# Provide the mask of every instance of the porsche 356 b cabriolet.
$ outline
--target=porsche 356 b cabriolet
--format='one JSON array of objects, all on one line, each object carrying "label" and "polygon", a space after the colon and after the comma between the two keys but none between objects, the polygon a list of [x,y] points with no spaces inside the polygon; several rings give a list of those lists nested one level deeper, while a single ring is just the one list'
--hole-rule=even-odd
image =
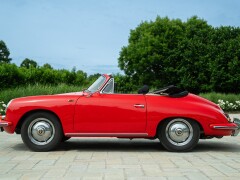
[{"label": "porsche 356 b cabriolet", "polygon": [[119,94],[114,92],[114,79],[111,75],[103,74],[87,89],[80,92],[52,95],[26,97],[13,99],[8,104],[6,110],[6,115],[0,117],[0,130],[9,133],[21,134],[23,142],[33,151],[50,151],[57,147],[59,143],[67,140],[72,137],[103,137],[134,138],[159,139],[164,148],[170,151],[190,151],[195,147],[200,139],[228,136],[237,136],[240,130],[240,124],[239,120],[234,121],[216,104],[186,91],[181,90],[174,86],[169,86],[165,88],[150,92],[147,86],[145,86],[139,90],[138,94]]}]

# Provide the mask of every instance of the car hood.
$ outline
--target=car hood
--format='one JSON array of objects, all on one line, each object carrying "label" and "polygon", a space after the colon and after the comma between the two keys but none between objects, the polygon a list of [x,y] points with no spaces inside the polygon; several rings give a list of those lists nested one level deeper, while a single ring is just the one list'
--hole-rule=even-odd
[{"label": "car hood", "polygon": [[80,97],[84,95],[84,93],[82,92],[73,92],[69,93],[58,94],[50,95],[46,95],[30,96],[22,97],[13,99],[12,101],[21,103],[30,102],[34,103],[34,102],[51,101],[58,100],[71,99],[76,100]]}]

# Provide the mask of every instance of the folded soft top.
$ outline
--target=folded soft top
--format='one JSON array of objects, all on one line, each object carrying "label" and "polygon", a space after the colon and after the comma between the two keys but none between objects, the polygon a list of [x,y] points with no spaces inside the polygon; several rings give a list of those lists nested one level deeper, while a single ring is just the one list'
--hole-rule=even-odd
[{"label": "folded soft top", "polygon": [[154,91],[151,93],[156,94],[163,95],[175,98],[178,98],[187,96],[189,92],[180,88],[177,87],[173,85],[172,85],[165,87]]}]

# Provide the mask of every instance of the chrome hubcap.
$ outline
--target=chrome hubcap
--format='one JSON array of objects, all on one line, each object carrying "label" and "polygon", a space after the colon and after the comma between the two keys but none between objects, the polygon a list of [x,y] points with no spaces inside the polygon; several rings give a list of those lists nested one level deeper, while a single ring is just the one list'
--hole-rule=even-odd
[{"label": "chrome hubcap", "polygon": [[55,130],[53,125],[48,119],[42,118],[38,118],[36,119],[30,123],[28,130],[28,134],[29,138],[34,144],[39,145],[45,145],[49,143],[53,138],[55,134]]},{"label": "chrome hubcap", "polygon": [[193,135],[193,131],[192,127],[190,123],[184,119],[183,119],[177,118],[179,119],[175,119],[171,121],[170,121],[166,128],[166,131],[165,131],[168,141],[174,145],[181,146],[188,144],[192,139]]}]

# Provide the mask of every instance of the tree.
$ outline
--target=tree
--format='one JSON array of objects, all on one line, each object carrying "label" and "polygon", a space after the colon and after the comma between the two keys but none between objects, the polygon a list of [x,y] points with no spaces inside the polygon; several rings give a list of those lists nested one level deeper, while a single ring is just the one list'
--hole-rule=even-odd
[{"label": "tree", "polygon": [[210,77],[210,82],[213,86],[213,90],[219,92],[228,92],[239,93],[240,91],[240,72],[238,68],[240,67],[240,28],[238,27],[231,27],[227,26],[229,27],[221,27],[215,28],[215,31],[213,35],[213,42],[216,42],[211,53],[215,53],[211,56],[214,57],[211,64],[210,65],[211,73],[209,77]]},{"label": "tree", "polygon": [[22,61],[22,62],[20,66],[20,67],[24,67],[28,69],[32,68],[36,68],[37,66],[37,62],[33,60],[26,58]]},{"label": "tree", "polygon": [[120,53],[119,62],[119,67],[124,71],[126,75],[130,77],[138,84],[147,84],[155,86],[163,86],[169,83],[173,73],[175,73],[179,58],[176,58],[176,48],[178,44],[184,37],[184,25],[179,19],[175,20],[171,20],[167,18],[163,18],[157,17],[155,22],[144,22],[139,25],[135,30],[131,30],[129,40],[129,44],[127,47],[123,47]]},{"label": "tree", "polygon": [[5,43],[3,43],[5,42],[1,40],[0,43],[0,63],[10,63],[11,59],[12,58],[9,58],[10,53]]},{"label": "tree", "polygon": [[53,69],[53,68],[49,63],[45,63],[42,67],[48,69]]},{"label": "tree", "polygon": [[185,88],[194,93],[214,91],[221,92],[240,92],[240,78],[238,68],[240,64],[240,28],[226,27],[215,28],[210,25],[204,20],[194,16],[184,22],[178,19],[173,19],[157,17],[155,21],[143,22],[135,29],[131,30],[128,45],[122,48],[118,62],[120,69],[124,71],[127,77],[132,78],[132,84],[137,85],[147,84],[157,88],[173,84]]},{"label": "tree", "polygon": [[[187,20],[184,24],[184,36],[182,40],[181,40],[176,48],[177,53],[174,58],[179,58],[179,64],[177,65],[176,74],[178,78],[176,84],[189,90],[196,93],[202,92],[211,91],[213,87],[209,82],[210,74],[210,70],[209,66],[212,62],[215,57],[210,56],[213,46],[215,46],[212,41],[212,34],[214,33],[214,29],[212,26],[208,25],[206,21],[198,18],[195,16]],[[172,77],[176,79],[173,75]]]}]

